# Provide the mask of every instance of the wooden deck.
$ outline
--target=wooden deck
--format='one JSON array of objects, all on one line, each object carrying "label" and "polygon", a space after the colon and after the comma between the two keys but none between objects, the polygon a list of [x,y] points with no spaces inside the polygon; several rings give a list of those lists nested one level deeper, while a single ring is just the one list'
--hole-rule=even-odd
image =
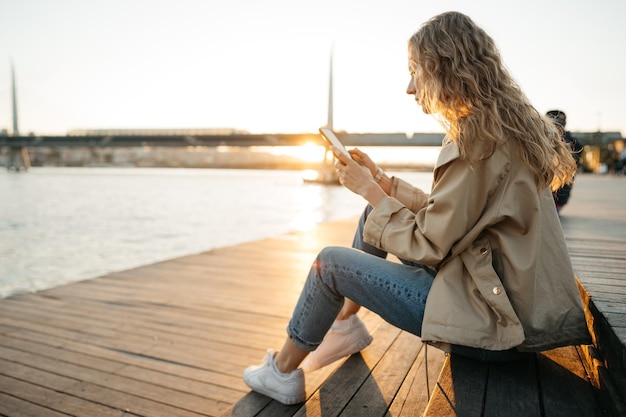
[{"label": "wooden deck", "polygon": [[[356,219],[320,225],[314,229],[184,257],[31,294],[23,294],[0,300],[0,415],[5,416],[292,416],[419,416],[427,405],[424,350],[419,338],[391,327],[374,314],[364,310],[361,315],[375,338],[371,346],[346,361],[307,375],[308,402],[303,406],[283,406],[248,390],[240,376],[245,367],[261,360],[267,347],[280,348],[284,339],[286,325],[313,258],[323,246],[350,244]],[[606,254],[626,241],[626,179],[582,175],[575,186],[571,204],[563,211],[563,224],[576,268],[604,322],[609,331],[606,344],[623,347],[626,340],[625,252]],[[445,357],[432,347],[428,352],[429,387],[432,392]],[[605,259],[606,271],[598,275],[594,264]]]},{"label": "wooden deck", "polygon": [[586,359],[590,378],[609,414],[613,416],[626,416],[626,177],[586,175],[579,178],[574,187],[571,206],[566,206],[563,212],[562,223],[575,272],[584,288],[584,303],[587,308],[587,322],[592,329],[593,345],[583,347],[579,349]]}]

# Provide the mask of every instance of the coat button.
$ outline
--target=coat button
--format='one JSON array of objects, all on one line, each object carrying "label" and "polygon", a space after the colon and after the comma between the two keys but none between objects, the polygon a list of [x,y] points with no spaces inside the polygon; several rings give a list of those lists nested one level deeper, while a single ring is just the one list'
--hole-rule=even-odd
[{"label": "coat button", "polygon": [[497,295],[501,294],[501,290],[502,291],[500,287],[494,287],[492,290],[493,294]]},{"label": "coat button", "polygon": [[480,249],[480,254],[482,255],[486,255],[488,253],[488,249],[484,247]]}]

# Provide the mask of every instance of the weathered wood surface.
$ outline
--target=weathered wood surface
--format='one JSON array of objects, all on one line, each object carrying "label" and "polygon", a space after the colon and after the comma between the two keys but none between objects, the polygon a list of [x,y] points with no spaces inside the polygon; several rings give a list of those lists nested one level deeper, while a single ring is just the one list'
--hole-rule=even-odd
[{"label": "weathered wood surface", "polygon": [[487,364],[453,355],[447,358],[431,401],[426,412],[426,417],[443,417],[447,416],[480,417],[498,416],[517,417],[535,416],[540,417],[604,417],[597,395],[596,390],[589,381],[583,362],[576,347],[566,347],[536,354],[531,354],[522,360],[508,363],[493,363]]},{"label": "weathered wood surface", "polygon": [[565,207],[561,220],[575,271],[584,289],[584,304],[588,308],[587,318],[595,344],[581,350],[586,359],[589,374],[594,386],[601,388],[599,394],[603,404],[609,414],[615,416],[626,415],[626,176],[605,176],[583,175],[578,177],[573,189],[571,203]]}]

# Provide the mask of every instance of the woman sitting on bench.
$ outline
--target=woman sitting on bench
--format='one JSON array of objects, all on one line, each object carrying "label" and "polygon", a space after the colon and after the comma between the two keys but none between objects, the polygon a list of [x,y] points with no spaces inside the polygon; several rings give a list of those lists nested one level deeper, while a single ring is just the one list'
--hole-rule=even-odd
[{"label": "woman sitting on bench", "polygon": [[[309,370],[364,348],[372,338],[354,313],[361,305],[380,315],[385,321],[421,337],[424,342],[484,360],[509,359],[524,351],[537,351],[590,341],[582,306],[551,191],[572,180],[577,165],[554,124],[535,109],[506,70],[492,38],[465,15],[451,11],[430,19],[411,37],[408,43],[410,80],[407,90],[424,112],[438,118],[447,132],[434,172],[433,186],[429,194],[395,177],[384,175],[367,155],[358,150],[350,150],[351,158],[336,152],[338,177],[343,185],[370,203],[359,225],[354,248],[332,247],[323,249],[314,262],[287,328],[287,338],[279,353],[269,349],[263,363],[244,370],[244,381],[254,390],[288,405],[305,401],[304,371],[299,366],[310,352],[320,349],[307,364]],[[398,256],[403,264],[384,260],[387,252]]]}]

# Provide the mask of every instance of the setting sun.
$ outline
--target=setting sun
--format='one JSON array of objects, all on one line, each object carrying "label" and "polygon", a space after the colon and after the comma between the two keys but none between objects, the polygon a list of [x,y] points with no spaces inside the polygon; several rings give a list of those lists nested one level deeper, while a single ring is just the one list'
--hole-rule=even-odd
[{"label": "setting sun", "polygon": [[324,158],[325,147],[312,143],[308,143],[300,146],[277,146],[271,148],[270,153],[275,156],[287,156],[300,159],[304,162],[322,162]]}]

